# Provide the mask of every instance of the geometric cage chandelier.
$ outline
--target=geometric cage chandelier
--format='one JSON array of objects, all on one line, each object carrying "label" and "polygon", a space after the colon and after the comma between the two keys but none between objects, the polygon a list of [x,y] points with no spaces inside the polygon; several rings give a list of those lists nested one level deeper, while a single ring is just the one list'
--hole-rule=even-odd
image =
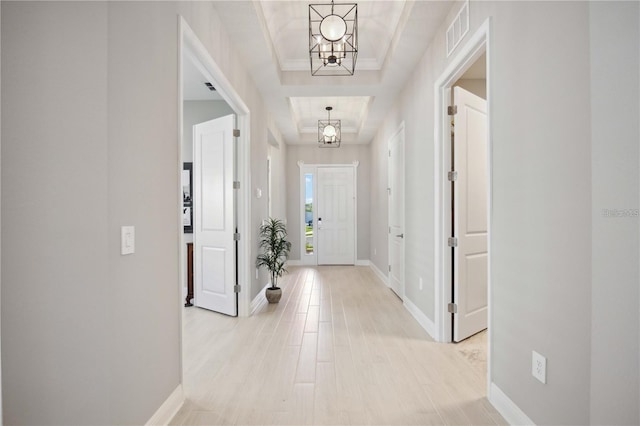
[{"label": "geometric cage chandelier", "polygon": [[332,0],[330,4],[309,4],[309,53],[312,76],[349,76],[354,74],[358,50],[358,30],[357,3],[336,3]]},{"label": "geometric cage chandelier", "polygon": [[341,120],[331,120],[330,114],[333,108],[327,105],[326,109],[328,113],[328,120],[318,120],[318,143],[320,148],[339,148],[341,144]]}]

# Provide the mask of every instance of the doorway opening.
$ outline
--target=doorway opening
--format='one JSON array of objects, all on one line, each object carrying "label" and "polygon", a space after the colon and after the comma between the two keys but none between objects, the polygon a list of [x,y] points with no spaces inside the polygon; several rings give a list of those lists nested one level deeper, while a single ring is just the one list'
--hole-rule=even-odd
[{"label": "doorway opening", "polygon": [[451,170],[455,174],[450,178],[451,194],[451,233],[450,238],[454,238],[450,251],[452,258],[451,280],[452,304],[451,314],[452,322],[452,341],[460,342],[487,329],[487,301],[488,238],[488,181],[486,83],[486,51],[465,72],[453,85],[451,92],[451,105],[453,110],[448,112],[450,118],[451,128],[450,146]]},{"label": "doorway opening", "polygon": [[[189,260],[198,257],[192,253],[190,257],[188,242],[193,243],[193,234],[185,233],[187,221],[194,229],[198,219],[195,209],[205,206],[205,200],[197,200],[194,193],[195,182],[189,189],[189,197],[184,196],[182,174],[186,163],[192,163],[199,155],[194,156],[192,131],[198,131],[200,124],[219,117],[235,115],[234,123],[229,126],[233,134],[233,127],[240,130],[240,136],[235,138],[235,151],[225,162],[231,165],[225,179],[231,186],[234,181],[249,182],[249,139],[250,117],[249,110],[198,38],[183,18],[179,16],[179,69],[178,73],[179,149],[179,168],[181,175],[180,207],[182,213],[179,231],[180,235],[180,281],[181,304],[189,304],[191,295],[188,287],[189,273],[195,274],[189,266]],[[224,238],[232,240],[227,243],[234,254],[235,262],[225,274],[225,281],[233,281],[233,285],[240,283],[248,283],[250,275],[250,249],[242,235],[248,235],[250,213],[249,208],[250,194],[248,185],[242,185],[237,189],[232,189],[235,194],[225,202],[231,200],[225,215],[233,216],[232,221]],[[232,290],[240,290],[237,299],[233,297],[233,314],[246,317],[249,312],[249,290],[231,286]],[[203,253],[211,261],[206,268],[201,268],[203,274],[220,275],[212,272],[218,256],[213,249]],[[201,152],[212,158],[218,158],[213,146]],[[193,163],[191,181],[197,178],[199,172]],[[191,203],[191,216],[187,215],[189,209],[185,208],[188,198]],[[237,244],[233,241],[236,233],[241,236]],[[193,264],[195,269],[203,265]]]},{"label": "doorway opening", "polygon": [[490,21],[486,20],[466,44],[435,83],[435,236],[435,276],[436,290],[435,317],[436,339],[441,342],[461,341],[487,328],[488,336],[480,335],[470,340],[483,346],[486,341],[488,383],[491,383],[490,359],[491,349],[491,275],[490,261],[491,245],[491,186]]}]

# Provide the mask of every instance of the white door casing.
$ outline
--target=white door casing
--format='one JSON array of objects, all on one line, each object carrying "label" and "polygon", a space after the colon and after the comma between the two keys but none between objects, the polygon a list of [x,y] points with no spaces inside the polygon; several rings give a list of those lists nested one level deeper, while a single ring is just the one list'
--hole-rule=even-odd
[{"label": "white door casing", "polygon": [[355,265],[355,166],[332,166],[330,167],[318,167],[316,175],[317,181],[316,185],[317,189],[316,199],[317,203],[317,261],[319,265]]},{"label": "white door casing", "polygon": [[236,266],[234,192],[233,186],[234,176],[234,154],[233,131],[235,123],[235,115],[230,115],[195,125],[194,131],[194,289],[196,306],[233,316],[237,315],[237,295],[234,288],[236,283],[235,270]]},{"label": "white door casing", "polygon": [[389,141],[388,148],[389,155],[388,160],[388,216],[389,224],[388,228],[389,236],[389,285],[394,292],[402,299],[404,299],[404,279],[405,269],[404,258],[405,246],[404,209],[405,203],[404,150],[404,123]]},{"label": "white door casing", "polygon": [[487,154],[487,112],[485,100],[459,87],[454,87],[454,104],[458,108],[455,117],[454,168],[457,172],[457,178],[454,183],[454,206],[453,233],[458,240],[453,252],[454,275],[453,279],[454,295],[454,302],[457,306],[457,311],[454,315],[454,341],[458,342],[478,332],[487,328],[488,292],[488,219],[487,215],[488,185]]}]

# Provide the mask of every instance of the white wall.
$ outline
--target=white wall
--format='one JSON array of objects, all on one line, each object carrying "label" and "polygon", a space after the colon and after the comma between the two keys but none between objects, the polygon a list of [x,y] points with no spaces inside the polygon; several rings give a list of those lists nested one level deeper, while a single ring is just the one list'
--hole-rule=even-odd
[{"label": "white wall", "polygon": [[638,46],[640,38],[638,13],[640,9],[637,2],[612,5],[594,2],[589,4],[591,64],[592,232],[591,364],[590,420],[592,424],[638,424],[640,419],[637,409],[640,398],[639,388],[638,333],[639,310],[638,303],[640,274],[638,269],[639,241],[637,233],[638,217],[605,217],[605,209],[636,209],[640,208],[639,161],[640,73]]},{"label": "white wall", "polygon": [[268,148],[268,154],[271,160],[271,170],[272,176],[271,189],[272,209],[271,216],[287,222],[286,202],[287,186],[286,165],[287,149],[287,145],[282,142],[279,133],[275,133],[272,129],[269,129],[267,134]]},{"label": "white wall", "polygon": [[[1,355],[0,358],[0,426],[3,425],[3,411],[2,384],[2,380]],[[1,312],[1,305],[2,307],[1,298],[2,291],[1,288],[1,243],[0,245],[0,319],[2,317]],[[1,113],[1,86],[0,89],[0,129],[2,128],[1,121],[2,114]],[[2,23],[1,6],[0,8],[0,47],[1,45],[1,21]],[[2,353],[1,346],[1,331],[2,329],[0,320],[0,355]],[[1,222],[1,188],[0,190],[0,224]],[[1,154],[0,156],[0,189],[1,187]],[[0,153],[1,151],[1,130],[0,132]],[[1,64],[1,54],[0,57],[0,71],[2,67]],[[0,242],[1,240],[1,226],[0,228]],[[0,72],[0,82],[1,80],[1,70]]]},{"label": "white wall", "polygon": [[[265,208],[260,223],[270,217],[277,218],[284,221],[287,227],[288,235],[288,240],[292,242],[291,229],[291,225],[288,221],[286,212],[287,180],[285,162],[288,149],[287,145],[280,141],[281,138],[278,132],[278,138],[274,137],[275,130],[270,128],[267,134],[267,149],[268,155],[271,159],[271,185],[272,211],[270,216],[268,210],[268,193],[266,159],[264,161],[264,180],[262,185],[254,187],[253,189],[260,189],[262,195],[261,199],[265,204]],[[258,277],[255,284],[252,289],[252,300],[256,297],[260,290],[269,283],[270,278],[268,272],[265,268],[257,269],[258,271]],[[255,198],[255,192],[251,194]]]},{"label": "white wall", "polygon": [[[638,207],[638,147],[637,100],[638,68],[637,3],[590,6],[587,2],[472,2],[469,38],[485,19],[491,16],[490,101],[493,132],[492,233],[492,380],[537,424],[577,424],[623,422],[638,423],[638,253],[637,218],[626,221],[591,219],[605,202]],[[445,22],[372,143],[371,248],[386,246],[386,159],[384,154],[388,138],[403,120],[406,127],[407,234],[406,295],[428,317],[434,320],[433,246],[433,85],[448,63],[444,50]],[[611,97],[628,95],[628,122],[611,109],[590,126],[593,110],[605,110]],[[542,385],[530,376],[532,349],[548,357],[548,384]],[[626,88],[615,90],[597,74],[589,71],[595,60],[604,71],[625,82]],[[386,271],[387,254],[371,257],[380,271]],[[618,48],[605,52],[614,37],[625,39]],[[622,249],[607,251],[610,244],[621,236]],[[602,158],[599,154],[618,136],[612,151]],[[614,301],[628,296],[630,301],[622,307],[615,307]],[[600,200],[614,181],[620,188]],[[420,276],[426,281],[423,292],[417,286]],[[613,24],[619,16],[625,16],[624,24]],[[629,250],[616,258],[617,250]]]},{"label": "white wall", "polygon": [[336,149],[323,149],[316,146],[309,146],[293,145],[288,147],[286,163],[287,171],[287,212],[289,236],[292,243],[291,260],[300,260],[300,233],[301,229],[300,218],[300,170],[297,162],[301,161],[307,164],[351,164],[355,161],[360,161],[357,171],[357,260],[368,260],[370,244],[369,233],[370,187],[369,183],[370,173],[370,154],[368,145],[343,145]]},{"label": "white wall", "polygon": [[269,155],[271,159],[271,168],[272,178],[271,187],[272,209],[271,216],[283,220],[287,221],[286,206],[287,185],[286,172],[286,163],[287,145],[283,143],[277,143],[277,146],[269,146]]},{"label": "white wall", "polygon": [[[180,229],[178,135],[178,15],[183,15],[251,111],[251,146],[252,186],[263,186],[267,178],[259,166],[267,161],[266,132],[272,124],[258,91],[235,52],[212,2],[2,2],[2,182],[15,182],[2,190],[2,347],[4,419],[7,424],[144,424],[181,382],[179,255]],[[121,225],[136,225],[136,254],[126,256],[119,255]],[[266,209],[264,200],[252,200],[252,233],[246,236],[255,259],[257,226]],[[255,281],[244,283],[246,290],[256,294]]]},{"label": "white wall", "polygon": [[[2,305],[2,348],[4,420],[5,424],[110,424],[109,406],[111,358],[112,352],[128,352],[127,346],[114,346],[110,321],[116,314],[112,300],[113,281],[109,266],[109,184],[107,101],[107,3],[2,3],[2,166]],[[132,289],[126,293],[132,300],[135,296]]]}]

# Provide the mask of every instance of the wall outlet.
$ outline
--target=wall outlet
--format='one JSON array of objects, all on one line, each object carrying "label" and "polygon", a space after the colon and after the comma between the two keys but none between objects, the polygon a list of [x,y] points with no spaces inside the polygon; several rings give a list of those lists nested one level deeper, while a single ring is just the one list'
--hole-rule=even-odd
[{"label": "wall outlet", "polygon": [[423,289],[423,280],[421,276],[419,279],[419,290],[422,291]]},{"label": "wall outlet", "polygon": [[135,253],[135,226],[121,226],[121,255],[126,255]]},{"label": "wall outlet", "polygon": [[540,354],[535,351],[532,351],[532,373],[533,377],[540,381],[541,383],[546,384],[546,358]]}]

